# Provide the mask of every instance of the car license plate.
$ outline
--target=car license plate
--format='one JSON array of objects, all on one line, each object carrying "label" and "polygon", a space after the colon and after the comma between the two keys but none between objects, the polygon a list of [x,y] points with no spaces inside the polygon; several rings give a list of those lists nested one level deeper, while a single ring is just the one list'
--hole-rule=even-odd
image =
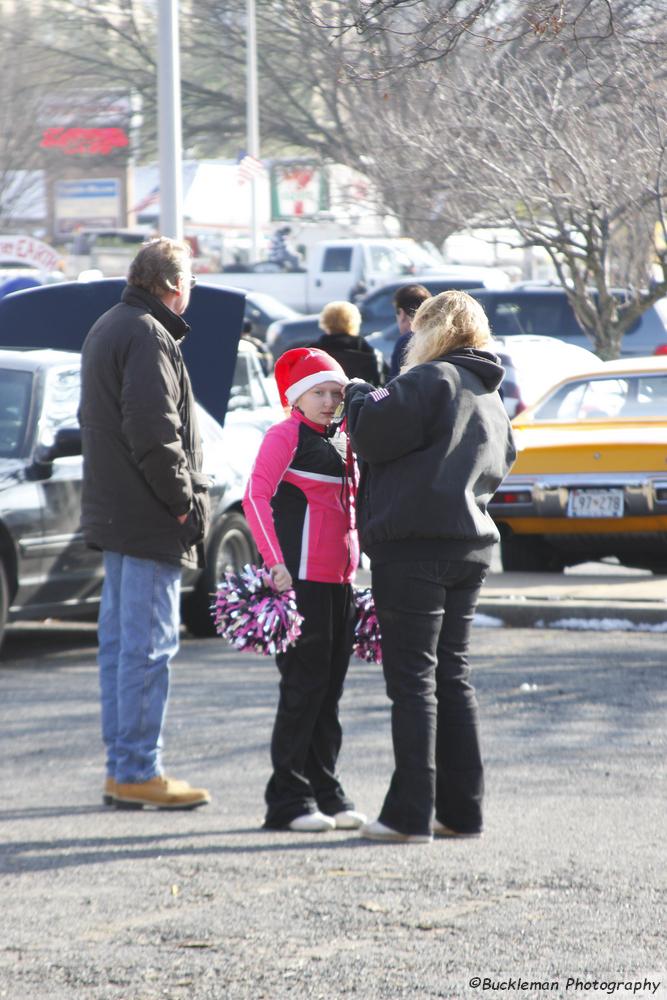
[{"label": "car license plate", "polygon": [[567,513],[568,517],[606,518],[619,518],[623,516],[624,510],[624,489],[607,488],[609,489],[572,489],[569,493]]}]

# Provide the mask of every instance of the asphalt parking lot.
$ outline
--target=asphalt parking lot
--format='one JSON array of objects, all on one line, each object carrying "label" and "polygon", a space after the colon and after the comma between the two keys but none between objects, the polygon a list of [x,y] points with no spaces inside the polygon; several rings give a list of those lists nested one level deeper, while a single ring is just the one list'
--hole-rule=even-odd
[{"label": "asphalt parking lot", "polygon": [[[368,845],[353,834],[304,835],[261,831],[263,786],[268,776],[268,744],[278,684],[271,660],[235,653],[215,640],[185,640],[176,664],[166,738],[168,772],[208,785],[214,796],[211,806],[193,813],[118,813],[101,806],[102,757],[99,744],[94,629],[12,629],[0,663],[0,747],[2,770],[0,885],[0,996],[5,1000],[268,1000],[357,997],[373,1000],[526,996],[666,996],[665,919],[667,892],[664,838],[667,694],[663,635],[611,630],[596,634],[561,629],[477,628],[474,634],[474,667],[482,714],[487,774],[486,832],[482,840],[417,846]],[[354,661],[341,708],[345,739],[340,767],[348,790],[371,816],[378,811],[391,769],[388,710],[379,668]]]}]

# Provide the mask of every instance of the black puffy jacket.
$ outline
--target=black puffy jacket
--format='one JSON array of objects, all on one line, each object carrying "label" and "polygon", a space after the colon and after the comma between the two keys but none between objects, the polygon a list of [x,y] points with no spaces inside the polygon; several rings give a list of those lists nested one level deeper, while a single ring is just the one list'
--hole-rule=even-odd
[{"label": "black puffy jacket", "polygon": [[[105,313],[92,327],[82,347],[82,389],[79,415],[82,431],[84,470],[82,498],[82,531],[89,547],[191,567],[198,566],[197,544],[202,540],[208,523],[207,483],[201,473],[202,451],[191,386],[179,343],[189,328],[183,319],[145,290],[127,285],[120,302]],[[181,526],[176,517],[189,512],[188,520]]]},{"label": "black puffy jacket", "polygon": [[489,564],[498,531],[486,507],[513,463],[516,454],[510,423],[497,390],[505,372],[494,355],[484,350],[464,349],[412,368],[391,381],[388,386],[374,391],[370,385],[351,382],[345,391],[349,434],[354,451],[363,462],[358,504],[358,524],[362,548],[374,562],[441,557]]},{"label": "black puffy jacket", "polygon": [[340,333],[330,333],[322,336],[313,346],[326,352],[340,364],[348,378],[360,378],[375,386],[384,385],[389,371],[381,352],[371,347],[363,337]]}]

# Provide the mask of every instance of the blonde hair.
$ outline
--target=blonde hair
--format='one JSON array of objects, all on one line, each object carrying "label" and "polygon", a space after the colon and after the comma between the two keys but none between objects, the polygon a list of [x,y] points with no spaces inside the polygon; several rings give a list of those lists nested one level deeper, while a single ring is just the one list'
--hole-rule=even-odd
[{"label": "blonde hair", "polygon": [[361,325],[361,315],[359,309],[352,303],[345,301],[333,301],[325,306],[319,315],[319,325],[327,334],[342,333],[357,336]]},{"label": "blonde hair", "polygon": [[461,348],[483,348],[488,346],[491,336],[488,320],[481,304],[464,291],[451,290],[443,292],[424,301],[415,314],[411,324],[413,335],[410,340],[401,371],[405,371],[419,364],[428,362]]},{"label": "blonde hair", "polygon": [[144,289],[159,298],[167,292],[176,292],[179,280],[183,278],[192,254],[190,245],[184,241],[178,241],[165,237],[157,237],[144,243],[129,267],[128,284]]}]

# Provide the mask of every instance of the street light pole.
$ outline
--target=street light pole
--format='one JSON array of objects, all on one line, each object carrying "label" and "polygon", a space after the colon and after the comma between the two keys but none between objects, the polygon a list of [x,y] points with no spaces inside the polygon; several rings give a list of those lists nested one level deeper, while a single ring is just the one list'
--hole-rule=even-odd
[{"label": "street light pole", "polygon": [[181,240],[183,236],[182,148],[179,39],[178,24],[178,0],[158,0],[158,120],[160,215],[160,225],[161,235]]},{"label": "street light pole", "polygon": [[[247,16],[246,39],[247,50],[246,65],[246,98],[247,154],[257,160],[260,160],[257,73],[256,34],[255,0],[246,0],[246,12]],[[250,181],[251,209],[250,229],[251,233],[251,255],[253,262],[259,258],[259,229],[258,190],[257,179],[253,170]]]}]

